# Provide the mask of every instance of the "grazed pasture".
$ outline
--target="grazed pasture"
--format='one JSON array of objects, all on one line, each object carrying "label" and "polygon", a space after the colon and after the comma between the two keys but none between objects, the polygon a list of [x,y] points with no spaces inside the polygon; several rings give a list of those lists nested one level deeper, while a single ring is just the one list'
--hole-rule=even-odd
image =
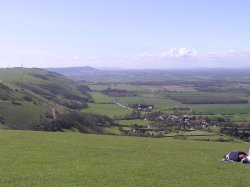
[{"label": "grazed pasture", "polygon": [[248,150],[249,145],[241,143],[226,143],[167,139],[130,137],[99,135],[89,135],[77,133],[62,133],[40,132],[22,131],[0,130],[0,182],[1,186],[93,186],[191,186],[225,186],[229,187],[242,186],[249,186],[249,165],[234,163],[224,163],[218,162],[219,158],[230,150]]}]

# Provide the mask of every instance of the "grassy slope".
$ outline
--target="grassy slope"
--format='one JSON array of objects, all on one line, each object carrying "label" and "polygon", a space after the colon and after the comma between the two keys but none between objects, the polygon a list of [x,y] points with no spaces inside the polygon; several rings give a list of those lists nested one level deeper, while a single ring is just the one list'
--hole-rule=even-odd
[{"label": "grassy slope", "polygon": [[[42,115],[44,119],[44,113],[47,112],[52,114],[52,108],[56,111],[63,112],[65,107],[60,106],[65,104],[63,103],[68,103],[73,102],[81,104],[82,103],[79,98],[84,98],[82,99],[89,97],[85,94],[80,92],[79,88],[79,84],[63,76],[40,69],[28,68],[12,68],[8,69],[0,69],[0,79],[1,83],[0,91],[0,95],[5,96],[7,91],[9,96],[7,99],[3,100],[0,99],[0,115],[3,115],[6,120],[6,125],[24,123],[36,122],[40,120]],[[32,98],[32,101],[29,102],[23,99],[24,96],[28,96]],[[15,105],[12,103],[12,99],[22,104],[20,105]],[[3,87],[3,85],[8,87],[9,90]],[[66,98],[67,95],[70,98]],[[49,100],[48,98],[53,98]]]},{"label": "grassy slope", "polygon": [[0,80],[5,84],[12,88],[15,88],[20,89],[20,84],[26,85],[30,86],[30,85],[38,87],[40,87],[40,89],[44,89],[44,92],[49,92],[54,93],[50,91],[52,85],[53,86],[58,89],[61,89],[58,91],[65,91],[71,92],[75,94],[81,94],[77,88],[80,85],[75,82],[63,76],[40,69],[30,68],[12,68],[8,69],[0,69]]},{"label": "grassy slope", "polygon": [[40,116],[44,116],[43,115],[45,111],[44,105],[40,104],[39,105],[35,105],[32,103],[26,102],[22,102],[22,105],[13,105],[12,103],[8,102],[3,102],[5,103],[0,103],[0,114],[4,116],[6,120],[6,124],[21,124],[38,121],[40,120]]},{"label": "grassy slope", "polygon": [[147,138],[92,135],[84,135],[76,133],[54,133],[22,131],[12,131],[0,130],[0,184],[3,186],[107,186],[225,186],[229,187],[242,186],[250,186],[249,175],[249,169],[250,165],[246,165],[235,163],[221,163],[217,161],[219,157],[230,150],[247,150],[250,146],[246,144],[205,142],[175,140]]}]

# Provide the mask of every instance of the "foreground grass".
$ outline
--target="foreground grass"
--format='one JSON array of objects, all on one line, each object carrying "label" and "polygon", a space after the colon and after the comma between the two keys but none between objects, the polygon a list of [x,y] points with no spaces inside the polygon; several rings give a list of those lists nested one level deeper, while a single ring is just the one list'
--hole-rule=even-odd
[{"label": "foreground grass", "polygon": [[106,186],[233,186],[250,186],[250,181],[248,181],[250,165],[246,165],[235,163],[221,163],[217,161],[219,157],[230,150],[247,150],[250,145],[235,143],[201,142],[177,140],[146,138],[94,135],[90,135],[75,133],[58,133],[19,131],[0,130],[0,182],[1,186]]}]

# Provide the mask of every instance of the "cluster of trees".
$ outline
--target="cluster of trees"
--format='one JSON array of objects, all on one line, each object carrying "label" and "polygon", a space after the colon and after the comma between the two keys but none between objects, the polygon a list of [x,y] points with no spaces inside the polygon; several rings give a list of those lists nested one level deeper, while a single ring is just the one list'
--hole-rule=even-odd
[{"label": "cluster of trees", "polygon": [[39,123],[33,124],[35,123],[19,125],[21,124],[11,126],[12,129],[32,130],[43,131],[63,131],[66,129],[75,129],[82,133],[92,133],[101,134],[105,133],[104,127],[108,127],[114,124],[113,120],[106,116],[99,115],[87,113],[83,113],[78,111],[74,111],[64,114],[58,115],[56,119],[52,120],[44,120]]},{"label": "cluster of trees", "polygon": [[141,119],[145,116],[143,115],[142,114],[140,110],[131,110],[133,111],[129,114],[127,114],[122,117],[118,116],[117,118],[116,116],[116,119],[123,120],[128,120],[137,119]]},{"label": "cluster of trees", "polygon": [[170,98],[174,100],[175,100],[184,104],[244,104],[249,102],[247,101],[249,100],[240,98],[224,97],[217,97],[213,96],[207,97],[200,97],[202,96],[196,97],[182,97],[174,96]]},{"label": "cluster of trees", "polygon": [[230,124],[226,125],[226,123],[224,126],[220,128],[220,133],[226,135],[238,138],[243,140],[246,141],[250,142],[250,125],[246,125],[245,127],[239,127],[239,125],[233,124],[234,125]]},{"label": "cluster of trees", "polygon": [[160,111],[151,112],[143,114],[140,110],[134,110],[136,109],[132,110],[131,114],[125,115],[120,119],[126,120],[139,119],[143,119],[147,118],[150,121],[155,121],[157,117],[158,118],[161,115],[165,114],[164,113]]},{"label": "cluster of trees", "polygon": [[63,97],[67,100],[64,100],[56,99],[57,102],[62,105],[70,109],[77,110],[81,109],[89,107],[88,106],[88,102],[92,101],[92,97],[89,95],[82,96],[80,95],[74,94],[69,92],[65,92],[64,94],[63,92]]},{"label": "cluster of trees", "polygon": [[136,96],[136,94],[134,92],[123,89],[113,89],[109,87],[110,88],[106,88],[108,89],[102,91],[103,94],[110,96],[116,97],[131,96]]},{"label": "cluster of trees", "polygon": [[78,90],[83,94],[87,94],[90,90],[90,88],[86,85],[81,84],[78,86]]}]

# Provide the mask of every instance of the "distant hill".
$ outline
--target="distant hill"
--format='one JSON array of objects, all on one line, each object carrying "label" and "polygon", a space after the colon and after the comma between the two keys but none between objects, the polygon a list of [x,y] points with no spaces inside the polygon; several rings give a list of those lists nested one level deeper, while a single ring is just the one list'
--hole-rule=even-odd
[{"label": "distant hill", "polygon": [[89,88],[63,76],[57,73],[51,72],[46,70],[30,68],[7,68],[3,69],[0,69],[0,127],[18,126],[19,125],[34,123],[48,119],[52,119],[56,117],[56,115],[65,113],[65,111],[76,110],[87,107],[87,103],[92,100],[91,96],[88,93]]},{"label": "distant hill", "polygon": [[57,68],[46,68],[46,70],[58,73],[65,75],[78,74],[80,74],[84,72],[93,72],[98,71],[98,70],[92,67],[88,66],[83,66],[85,67],[73,67]]}]

